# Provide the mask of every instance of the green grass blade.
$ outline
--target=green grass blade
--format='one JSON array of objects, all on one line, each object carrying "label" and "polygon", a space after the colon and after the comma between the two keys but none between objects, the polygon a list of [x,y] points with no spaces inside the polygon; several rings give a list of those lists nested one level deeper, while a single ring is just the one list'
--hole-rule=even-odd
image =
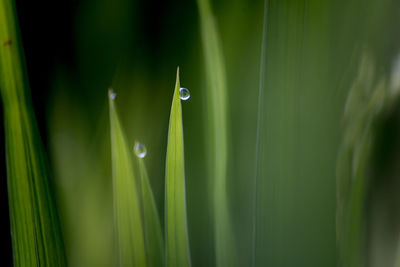
[{"label": "green grass blade", "polygon": [[[334,203],[334,157],[336,153],[337,127],[332,127],[339,120],[336,111],[340,105],[339,99],[331,100],[334,90],[335,76],[328,71],[333,65],[330,60],[330,27],[328,14],[330,5],[329,1],[283,1],[269,0],[265,9],[265,32],[266,36],[262,45],[264,50],[261,60],[265,61],[264,70],[261,70],[260,95],[260,107],[258,131],[259,137],[257,161],[256,212],[255,266],[335,266]],[[319,203],[324,203],[323,209]]]},{"label": "green grass blade", "polygon": [[226,102],[227,96],[227,90],[225,69],[221,45],[211,8],[208,0],[198,0],[201,22],[201,27],[204,52],[205,56],[207,77],[208,81],[207,98],[208,119],[211,123],[208,135],[209,136],[210,170],[214,193],[214,205],[216,248],[217,266],[235,266],[237,262],[235,258],[235,240],[231,223],[231,218],[229,210],[229,205],[227,193],[227,160],[228,150],[227,146],[228,142],[227,129],[227,106]]},{"label": "green grass blade", "polygon": [[154,198],[144,161],[144,159],[138,157],[141,180],[141,184],[143,207],[144,226],[145,230],[147,253],[147,260],[148,266],[157,267],[164,265],[164,250],[162,234],[160,222],[159,217]]},{"label": "green grass blade", "polygon": [[259,158],[260,150],[260,146],[261,130],[263,126],[263,119],[264,103],[263,98],[264,92],[264,85],[265,83],[264,76],[266,60],[265,56],[266,50],[267,26],[268,0],[264,0],[264,10],[263,27],[261,49],[260,72],[259,82],[258,103],[257,125],[256,142],[256,146],[255,153],[256,151],[255,164],[255,171],[253,183],[253,223],[252,236],[252,249],[251,266],[255,267],[256,263],[257,224],[257,193],[258,172],[260,162]]},{"label": "green grass blade", "polygon": [[181,102],[179,92],[180,87],[179,74],[179,69],[178,67],[176,82],[170,116],[168,136],[167,154],[166,159],[166,191],[165,195],[166,201],[165,219],[166,233],[166,257],[167,266],[173,267],[178,266],[183,267],[191,265],[188,237],[188,232],[186,210],[185,183],[184,164],[184,151],[183,136],[182,117]]},{"label": "green grass blade", "polygon": [[146,260],[144,236],[138,193],[139,191],[135,179],[131,155],[124,135],[122,131],[118,116],[116,111],[114,102],[115,94],[110,90],[109,96],[111,139],[112,161],[113,190],[114,208],[118,242],[119,262],[119,266],[146,266]]},{"label": "green grass blade", "polygon": [[66,266],[66,259],[61,229],[53,194],[50,184],[45,155],[38,131],[30,98],[29,85],[27,78],[22,48],[18,28],[15,5],[14,1],[0,0],[0,87],[3,102],[6,144],[7,170],[7,177],[13,252],[14,266]]}]

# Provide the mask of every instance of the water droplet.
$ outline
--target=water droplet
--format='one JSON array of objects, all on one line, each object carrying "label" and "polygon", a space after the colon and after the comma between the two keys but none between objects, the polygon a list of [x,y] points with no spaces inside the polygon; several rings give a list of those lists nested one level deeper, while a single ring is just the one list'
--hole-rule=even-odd
[{"label": "water droplet", "polygon": [[147,149],[146,149],[145,145],[139,142],[136,142],[134,146],[134,150],[137,157],[142,158],[144,158],[145,157],[147,153]]},{"label": "water droplet", "polygon": [[179,91],[180,95],[180,99],[185,101],[189,99],[190,97],[190,91],[186,88],[180,88]]},{"label": "water droplet", "polygon": [[110,99],[114,100],[116,96],[116,94],[111,87],[110,89],[109,87],[109,95]]}]

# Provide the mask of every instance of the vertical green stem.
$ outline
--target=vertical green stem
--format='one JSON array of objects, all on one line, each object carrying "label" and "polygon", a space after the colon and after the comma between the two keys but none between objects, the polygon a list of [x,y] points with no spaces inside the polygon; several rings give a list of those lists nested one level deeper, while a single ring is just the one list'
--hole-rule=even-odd
[{"label": "vertical green stem", "polygon": [[227,107],[227,90],[225,68],[221,43],[219,38],[215,21],[211,11],[211,7],[208,0],[198,0],[199,9],[201,21],[201,28],[206,67],[206,71],[208,83],[206,95],[207,95],[207,105],[208,119],[211,123],[208,134],[208,145],[210,164],[210,178],[212,178],[215,227],[215,234],[217,266],[234,266],[237,264],[236,257],[234,232],[231,223],[231,218],[229,208],[229,202],[227,192],[227,164],[228,160]]},{"label": "vertical green stem", "polygon": [[9,200],[14,263],[15,266],[66,266],[66,258],[60,224],[52,189],[50,183],[45,155],[38,131],[30,98],[29,87],[25,66],[23,51],[18,30],[15,3],[9,0],[0,0],[0,90],[3,102],[6,144],[8,196]]}]

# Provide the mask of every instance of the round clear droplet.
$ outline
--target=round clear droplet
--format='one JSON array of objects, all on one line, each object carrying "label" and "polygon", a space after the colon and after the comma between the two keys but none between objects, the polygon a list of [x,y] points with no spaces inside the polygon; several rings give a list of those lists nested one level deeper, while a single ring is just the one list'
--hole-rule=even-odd
[{"label": "round clear droplet", "polygon": [[144,158],[146,156],[147,152],[147,150],[144,144],[137,142],[136,142],[134,146],[134,151],[137,157],[142,158]]},{"label": "round clear droplet", "polygon": [[110,99],[114,100],[116,96],[116,94],[111,87],[110,89],[109,87],[109,95]]},{"label": "round clear droplet", "polygon": [[180,88],[179,91],[180,95],[180,99],[185,101],[189,99],[190,97],[190,91],[186,88]]}]

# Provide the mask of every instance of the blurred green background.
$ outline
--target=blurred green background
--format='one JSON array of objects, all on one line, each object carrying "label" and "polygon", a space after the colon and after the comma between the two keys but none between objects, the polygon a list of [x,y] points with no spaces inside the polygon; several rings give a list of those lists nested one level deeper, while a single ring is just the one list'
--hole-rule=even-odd
[{"label": "blurred green background", "polygon": [[[126,0],[27,1],[17,0],[17,7],[36,115],[52,168],[70,266],[114,266],[110,143],[107,93],[110,86],[117,93],[116,104],[131,147],[137,139],[147,146],[146,163],[160,217],[164,211],[164,176],[168,121],[175,79],[176,66],[180,67],[182,86],[190,89],[191,99],[183,103],[187,206],[190,246],[193,266],[215,266],[215,259],[212,194],[212,184],[207,176],[206,87],[205,67],[198,11],[196,1]],[[388,0],[375,1],[341,0],[267,1],[267,10],[261,0],[211,1],[220,35],[227,76],[228,100],[228,190],[237,250],[238,266],[250,266],[256,256],[255,266],[336,266],[338,256],[336,240],[336,159],[342,136],[340,123],[348,91],[357,73],[362,54],[367,50],[375,60],[377,73],[389,75],[399,47],[400,3]],[[257,144],[257,122],[259,114],[263,115],[260,120],[259,140]],[[259,99],[259,88],[264,92]],[[264,26],[264,10],[267,17]],[[266,67],[260,70],[263,61]],[[262,41],[263,32],[267,40]],[[262,77],[265,84],[260,87]]]}]

